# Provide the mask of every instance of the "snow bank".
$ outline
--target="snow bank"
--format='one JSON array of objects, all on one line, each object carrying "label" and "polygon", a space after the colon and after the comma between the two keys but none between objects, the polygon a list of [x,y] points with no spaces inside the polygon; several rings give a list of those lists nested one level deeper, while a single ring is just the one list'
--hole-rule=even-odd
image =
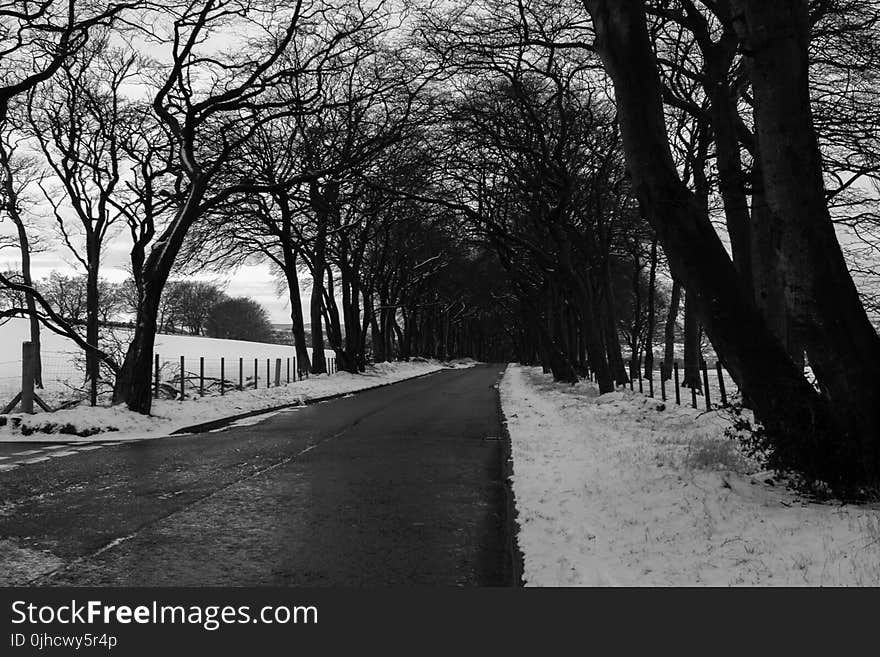
[{"label": "snow bank", "polygon": [[104,434],[103,439],[111,438],[118,440],[163,436],[177,429],[257,410],[288,404],[304,403],[309,399],[358,391],[450,368],[446,364],[435,361],[382,363],[368,368],[366,373],[358,375],[341,372],[331,375],[320,375],[279,387],[231,392],[224,396],[209,396],[181,401],[154,399],[152,416],[144,416],[119,407],[92,407],[81,405],[71,409],[33,415],[12,414],[0,417],[0,422],[7,420],[0,428],[0,442],[31,440],[42,443],[48,440],[79,441],[98,434]]},{"label": "snow bank", "polygon": [[509,366],[499,388],[512,442],[513,484],[520,527],[519,543],[524,555],[524,579],[529,586],[636,585],[880,585],[880,515],[875,509],[857,506],[809,503],[777,485],[722,434],[729,423],[722,412],[700,412],[622,390],[599,396],[594,384],[558,385],[536,368]]}]

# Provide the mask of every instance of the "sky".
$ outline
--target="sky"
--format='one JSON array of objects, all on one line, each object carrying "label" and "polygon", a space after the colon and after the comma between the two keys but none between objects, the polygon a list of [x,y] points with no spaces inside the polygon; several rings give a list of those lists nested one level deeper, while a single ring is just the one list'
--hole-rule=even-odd
[{"label": "sky", "polygon": [[[189,276],[188,278],[213,282],[219,285],[230,297],[245,296],[253,298],[266,308],[272,324],[290,324],[290,308],[286,295],[279,297],[268,265],[248,265],[226,272]],[[46,247],[42,250],[32,254],[32,275],[36,281],[46,277],[54,270],[67,274],[83,274],[82,268],[55,238],[50,228],[44,228]],[[126,270],[129,246],[127,242],[127,235],[123,232],[112,239],[105,249],[102,260],[102,277],[114,282],[121,282],[129,276]],[[20,259],[15,248],[0,249],[0,269],[20,269]],[[304,316],[308,317],[308,294],[303,297]],[[0,226],[5,234],[10,225],[5,220]]]}]

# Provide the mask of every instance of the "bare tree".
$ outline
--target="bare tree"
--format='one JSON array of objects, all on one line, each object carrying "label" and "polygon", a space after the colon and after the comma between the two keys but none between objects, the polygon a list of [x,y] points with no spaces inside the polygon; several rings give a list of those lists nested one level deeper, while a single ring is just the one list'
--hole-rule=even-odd
[{"label": "bare tree", "polygon": [[[20,259],[20,271],[3,275],[16,281],[16,276],[21,276],[16,282],[27,288],[33,288],[33,280],[31,270],[31,255],[36,246],[33,234],[33,227],[28,218],[27,203],[28,189],[42,180],[42,174],[34,158],[15,154],[20,140],[6,126],[6,122],[2,122],[0,129],[0,199],[3,213],[15,226],[15,238],[9,246],[13,246],[17,249]],[[36,312],[36,305],[31,295],[19,294],[3,312],[15,313],[17,309],[24,308],[28,317],[30,335],[34,356],[34,382],[37,387],[43,388],[41,357],[40,325]]]}]

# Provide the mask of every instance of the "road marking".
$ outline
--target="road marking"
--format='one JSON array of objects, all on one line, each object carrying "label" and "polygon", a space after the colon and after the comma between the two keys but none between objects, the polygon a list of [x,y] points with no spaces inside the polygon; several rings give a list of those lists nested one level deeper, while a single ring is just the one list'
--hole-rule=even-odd
[{"label": "road marking", "polygon": [[14,456],[27,456],[35,454],[39,454],[42,450],[30,450],[26,451],[18,452],[11,454]]},{"label": "road marking", "polygon": [[50,460],[50,457],[46,456],[43,457],[35,458],[22,461],[19,463],[26,464],[34,464]]},{"label": "road marking", "polygon": [[63,457],[73,455],[77,453],[74,451],[65,451],[57,452],[57,451],[49,454],[50,457],[54,458],[59,457]]},{"label": "road marking", "polygon": [[78,447],[74,448],[75,450],[80,452],[85,451],[89,451],[93,450],[100,449],[104,446],[102,445],[85,445],[87,446]]},{"label": "road marking", "polygon": [[122,442],[111,442],[107,443],[101,443],[100,446],[105,446],[103,447],[110,446],[114,446],[121,445],[124,443]]},{"label": "road marking", "polygon": [[69,447],[69,445],[65,443],[65,444],[56,445],[43,447],[42,449],[45,450],[55,450],[62,449],[66,447]]}]

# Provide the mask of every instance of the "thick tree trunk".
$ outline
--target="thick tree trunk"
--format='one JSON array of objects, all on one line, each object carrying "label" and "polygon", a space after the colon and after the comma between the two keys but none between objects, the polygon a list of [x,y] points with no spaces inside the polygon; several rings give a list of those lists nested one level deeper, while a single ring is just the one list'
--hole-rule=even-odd
[{"label": "thick tree trunk", "polygon": [[296,267],[296,255],[285,250],[285,273],[287,278],[291,311],[292,332],[294,341],[298,372],[305,372],[310,370],[311,364],[306,341],[302,303],[298,274]]},{"label": "thick tree trunk", "polygon": [[752,274],[752,255],[750,229],[750,216],[745,188],[738,135],[738,115],[735,96],[727,81],[732,52],[727,50],[726,40],[731,37],[725,36],[706,64],[709,83],[705,86],[710,102],[710,114],[715,143],[718,185],[723,205],[734,264],[746,289],[751,293],[753,287]]},{"label": "thick tree trunk", "polygon": [[681,280],[695,309],[736,383],[755,404],[775,445],[775,464],[799,468],[809,476],[831,477],[838,469],[837,449],[833,442],[834,426],[829,408],[794,365],[768,327],[698,201],[680,179],[671,154],[666,130],[657,65],[647,29],[642,0],[586,0],[596,31],[596,47],[613,82],[624,149],[634,188],[668,258],[673,276]]},{"label": "thick tree trunk", "polygon": [[297,266],[298,253],[295,249],[292,228],[294,218],[287,195],[280,193],[274,196],[281,210],[282,220],[282,228],[280,232],[280,238],[285,275],[287,280],[289,299],[291,307],[291,319],[297,365],[297,375],[309,371],[311,367],[311,362],[306,342],[302,301]]},{"label": "thick tree trunk", "polygon": [[[99,314],[100,310],[99,287],[99,248],[90,234],[87,247],[87,258],[88,268],[86,276],[86,340],[88,344],[98,347],[99,337]],[[90,403],[95,406],[96,400],[97,386],[100,375],[100,360],[94,352],[88,351],[86,355],[86,381],[90,391]]]},{"label": "thick tree trunk", "polygon": [[670,302],[664,329],[664,369],[663,378],[668,381],[672,376],[675,354],[674,349],[677,320],[681,296],[681,285],[677,279],[673,279],[673,284],[671,293]]},{"label": "thick tree trunk", "polygon": [[701,348],[701,329],[697,311],[695,305],[691,303],[691,295],[689,291],[686,295],[684,315],[684,370],[682,382],[682,386],[694,388],[702,392],[701,374],[700,367],[702,357]]},{"label": "thick tree trunk", "polygon": [[199,209],[207,187],[203,179],[192,180],[186,200],[169,226],[153,246],[148,257],[144,258],[142,247],[136,246],[131,255],[133,268],[142,284],[143,292],[137,314],[134,333],[121,368],[117,375],[113,393],[113,404],[125,403],[130,410],[143,414],[150,414],[152,397],[153,352],[157,327],[157,319],[163,291],[187,232],[199,215]]},{"label": "thick tree trunk", "polygon": [[[759,158],[753,163],[752,178],[752,200],[750,233],[752,253],[752,280],[756,302],[764,315],[772,331],[784,346],[792,360],[802,368],[804,364],[804,349],[802,341],[796,336],[790,320],[789,300],[786,296],[786,270],[781,265],[782,233],[779,219],[770,209],[766,202],[763,177]],[[756,149],[760,147],[756,142]]]},{"label": "thick tree trunk", "polygon": [[139,307],[133,336],[128,348],[120,371],[117,376],[114,388],[114,403],[125,403],[130,410],[144,414],[150,414],[153,395],[152,384],[153,355],[156,332],[156,323],[160,299],[164,281],[159,284],[145,284],[144,296]]},{"label": "thick tree trunk", "polygon": [[658,254],[657,252],[658,242],[656,235],[652,241],[650,256],[650,263],[648,287],[648,312],[646,329],[645,348],[644,377],[651,379],[654,366],[654,335],[656,323],[655,317],[656,315],[655,301],[656,297],[656,277]]},{"label": "thick tree trunk", "polygon": [[880,358],[880,337],[869,321],[838,244],[826,202],[821,157],[811,111],[808,54],[810,27],[807,3],[802,0],[780,0],[770,3],[757,0],[734,0],[745,21],[739,23],[745,39],[755,102],[755,124],[767,205],[780,221],[782,236],[781,267],[786,271],[785,288],[796,337],[804,340],[809,361],[842,431],[837,446],[846,469],[854,476],[880,482],[880,378],[876,377]]},{"label": "thick tree trunk", "polygon": [[638,251],[638,245],[636,245],[633,255],[633,274],[632,283],[633,317],[632,324],[630,328],[630,350],[629,373],[631,380],[640,379],[640,352],[642,328],[642,304],[640,280],[641,264]]},{"label": "thick tree trunk", "polygon": [[600,303],[601,310],[599,319],[607,356],[611,379],[615,385],[626,385],[629,380],[621,349],[621,342],[618,330],[615,300],[611,281],[610,264],[606,257],[603,267],[601,284],[602,292]]}]

